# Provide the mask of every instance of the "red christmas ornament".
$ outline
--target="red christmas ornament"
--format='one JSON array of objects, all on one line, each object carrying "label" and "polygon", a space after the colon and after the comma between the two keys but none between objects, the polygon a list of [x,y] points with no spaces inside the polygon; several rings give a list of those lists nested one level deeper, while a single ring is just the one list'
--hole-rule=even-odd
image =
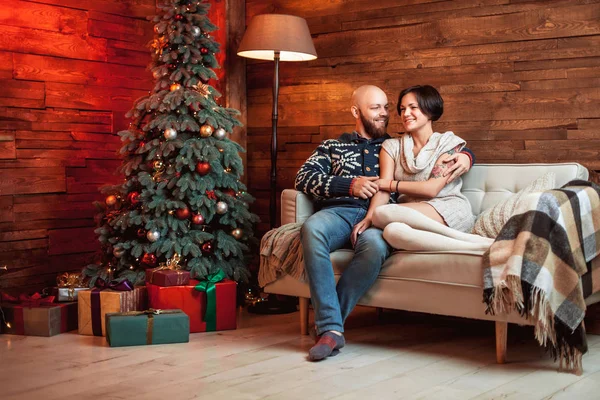
[{"label": "red christmas ornament", "polygon": [[171,63],[166,66],[170,69],[174,69],[178,66],[175,64]]},{"label": "red christmas ornament", "polygon": [[177,178],[181,177],[181,173],[180,172],[176,172],[175,175]]},{"label": "red christmas ornament", "polygon": [[211,167],[209,163],[205,161],[201,161],[200,163],[199,161],[196,167],[196,170],[199,174],[203,176],[208,174],[211,170]]},{"label": "red christmas ornament", "polygon": [[214,191],[213,190],[209,190],[205,192],[207,193],[206,194],[209,199],[213,200],[217,200],[217,198]]},{"label": "red christmas ornament", "polygon": [[202,246],[202,250],[203,252],[208,254],[212,253],[212,242],[205,242]]},{"label": "red christmas ornament", "polygon": [[140,141],[139,146],[141,148],[143,148],[145,145],[146,144],[145,141]]},{"label": "red christmas ornament", "polygon": [[235,197],[236,196],[236,192],[233,189],[230,188],[222,190],[223,193],[231,197]]},{"label": "red christmas ornament", "polygon": [[157,256],[152,253],[145,253],[142,258],[142,264],[149,268],[155,267],[157,263]]},{"label": "red christmas ornament", "polygon": [[135,191],[131,192],[127,195],[128,202],[129,201],[132,205],[136,205],[140,203],[140,193]]},{"label": "red christmas ornament", "polygon": [[184,16],[183,18],[183,15],[179,14],[177,15],[173,18],[177,21],[179,21],[183,20]]},{"label": "red christmas ornament", "polygon": [[176,215],[178,219],[184,220],[189,218],[190,216],[190,212],[189,208],[185,207],[184,208],[180,208],[176,210]]},{"label": "red christmas ornament", "polygon": [[200,50],[201,54],[203,55],[207,55],[209,52],[208,48],[202,47]]},{"label": "red christmas ornament", "polygon": [[141,228],[137,230],[137,236],[141,238],[145,238],[147,233],[145,229]]},{"label": "red christmas ornament", "polygon": [[204,217],[200,214],[194,214],[192,217],[192,223],[196,225],[200,225],[204,224]]}]

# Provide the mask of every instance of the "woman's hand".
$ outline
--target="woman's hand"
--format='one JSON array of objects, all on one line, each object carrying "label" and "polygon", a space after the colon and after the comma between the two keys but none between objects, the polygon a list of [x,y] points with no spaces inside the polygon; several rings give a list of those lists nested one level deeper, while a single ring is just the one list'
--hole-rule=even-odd
[{"label": "woman's hand", "polygon": [[371,217],[367,216],[364,219],[355,225],[351,234],[351,241],[353,248],[355,245],[359,235],[361,234],[367,229],[372,226],[372,221]]},{"label": "woman's hand", "polygon": [[471,161],[470,157],[465,154],[461,153],[455,153],[443,161],[449,167],[444,174],[444,177],[448,177],[446,184],[451,182],[465,173],[468,172],[471,167]]}]

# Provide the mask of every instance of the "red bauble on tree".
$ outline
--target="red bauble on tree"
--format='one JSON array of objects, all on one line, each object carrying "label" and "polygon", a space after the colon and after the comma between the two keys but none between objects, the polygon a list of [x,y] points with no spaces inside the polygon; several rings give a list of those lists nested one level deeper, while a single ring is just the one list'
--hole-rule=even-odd
[{"label": "red bauble on tree", "polygon": [[181,220],[184,220],[189,218],[191,213],[190,212],[189,208],[185,207],[184,208],[180,208],[176,210],[176,217]]},{"label": "red bauble on tree", "polygon": [[145,229],[143,228],[139,228],[137,231],[137,236],[140,238],[145,238],[147,233]]},{"label": "red bauble on tree", "polygon": [[235,197],[236,196],[236,192],[233,189],[229,188],[227,189],[223,189],[222,192],[227,195],[231,197]]},{"label": "red bauble on tree", "polygon": [[192,223],[196,225],[200,225],[204,224],[204,217],[200,214],[194,214],[192,217]]},{"label": "red bauble on tree", "polygon": [[205,161],[202,161],[197,163],[196,170],[200,175],[206,175],[211,171],[211,167],[209,163]]},{"label": "red bauble on tree", "polygon": [[174,19],[177,21],[182,21],[183,19],[183,15],[179,14],[175,15]]},{"label": "red bauble on tree", "polygon": [[128,193],[127,198],[130,203],[135,206],[136,205],[140,203],[140,193],[135,191]]},{"label": "red bauble on tree", "polygon": [[152,268],[156,266],[157,262],[157,256],[152,253],[145,253],[142,258],[142,260],[141,260],[143,265],[148,268]]},{"label": "red bauble on tree", "polygon": [[207,55],[209,52],[208,48],[203,47],[200,49],[200,53],[203,55]]},{"label": "red bauble on tree", "polygon": [[206,242],[202,245],[202,249],[203,253],[207,254],[211,254],[213,250],[213,247],[212,242],[208,241],[210,242]]}]

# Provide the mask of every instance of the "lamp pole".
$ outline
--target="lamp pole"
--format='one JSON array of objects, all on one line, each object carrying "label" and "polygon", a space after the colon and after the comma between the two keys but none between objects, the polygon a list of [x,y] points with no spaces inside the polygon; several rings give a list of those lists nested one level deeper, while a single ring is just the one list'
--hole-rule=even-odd
[{"label": "lamp pole", "polygon": [[280,52],[275,50],[274,55],[274,65],[273,88],[273,98],[272,121],[271,153],[271,165],[270,188],[270,227],[273,228],[276,226],[276,219],[277,201],[276,197],[277,187],[277,135],[278,113],[279,72],[279,68]]}]

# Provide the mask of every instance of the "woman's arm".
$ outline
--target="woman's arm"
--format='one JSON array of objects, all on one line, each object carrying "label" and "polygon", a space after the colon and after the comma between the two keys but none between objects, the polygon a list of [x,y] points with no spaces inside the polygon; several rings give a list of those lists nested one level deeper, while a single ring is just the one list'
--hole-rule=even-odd
[{"label": "woman's arm", "polygon": [[[355,225],[351,234],[351,241],[353,246],[355,245],[358,235],[368,228],[372,225],[372,218],[375,208],[381,205],[388,204],[390,196],[389,192],[380,190],[371,198],[368,210],[366,216],[362,221]],[[385,180],[389,182],[393,180],[394,168],[395,168],[394,161],[387,151],[382,148],[380,152],[380,179],[378,182]]]},{"label": "woman's arm", "polygon": [[449,166],[444,161],[452,155],[454,151],[453,149],[452,154],[445,153],[438,158],[434,167],[428,180],[424,181],[397,181],[389,179],[382,179],[379,181],[379,190],[387,192],[396,192],[413,196],[428,198],[435,198],[447,183],[447,178],[443,176]]}]

